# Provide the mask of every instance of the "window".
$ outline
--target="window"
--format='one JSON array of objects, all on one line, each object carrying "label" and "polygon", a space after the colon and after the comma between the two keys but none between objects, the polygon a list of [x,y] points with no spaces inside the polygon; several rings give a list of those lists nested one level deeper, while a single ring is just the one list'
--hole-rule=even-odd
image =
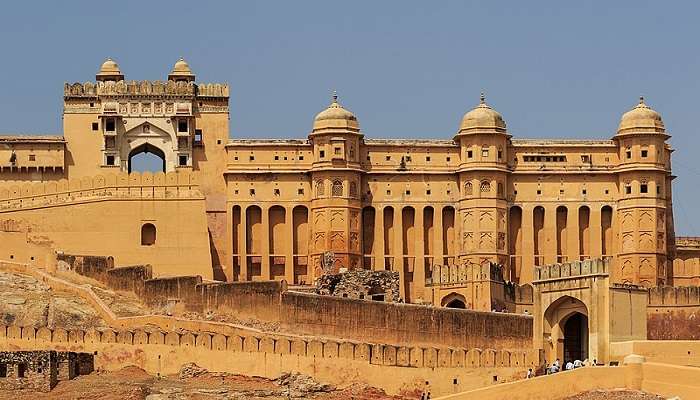
[{"label": "window", "polygon": [[502,150],[499,149],[497,153],[498,160],[501,160],[502,158]]},{"label": "window", "polygon": [[334,150],[334,155],[339,155],[337,156],[341,155],[341,148],[339,147],[335,147]]},{"label": "window", "polygon": [[641,157],[643,158],[647,158],[648,154],[648,150],[646,149],[642,149],[641,152]]},{"label": "window", "polygon": [[656,187],[656,191],[657,195],[660,195],[661,193],[661,188],[658,184]]},{"label": "window", "polygon": [[36,156],[34,154],[30,154],[28,157],[29,161],[36,161]]},{"label": "window", "polygon": [[179,155],[179,166],[187,166],[188,164],[188,156],[186,155]]},{"label": "window", "polygon": [[280,189],[276,188],[274,189],[273,190],[273,194],[276,196],[280,196]]},{"label": "window", "polygon": [[388,154],[385,158],[386,161],[390,161],[391,160],[391,156],[388,156]]},{"label": "window", "polygon": [[588,155],[581,155],[581,159],[582,163],[589,163],[590,159],[590,156]]},{"label": "window", "polygon": [[115,165],[115,156],[113,155],[107,155],[106,158],[106,165],[111,166]]},{"label": "window", "polygon": [[182,119],[178,120],[178,132],[180,133],[184,133],[188,132],[188,123],[186,119]]},{"label": "window", "polygon": [[342,197],[343,195],[343,184],[341,180],[337,179],[332,182],[332,188],[331,195],[334,197]]},{"label": "window", "polygon": [[430,156],[426,156],[426,162],[430,162],[431,161],[431,157]]},{"label": "window", "polygon": [[627,148],[626,151],[626,157],[627,159],[631,159],[632,157],[632,152],[630,148]]},{"label": "window", "polygon": [[646,182],[642,182],[640,185],[640,193],[648,193],[648,184]]},{"label": "window", "polygon": [[387,196],[391,195],[391,190],[389,189],[386,190],[386,194]]},{"label": "window", "polygon": [[406,155],[405,157],[405,161],[407,162],[411,162],[412,160],[410,155]]},{"label": "window", "polygon": [[141,226],[141,246],[151,246],[155,244],[156,240],[156,227],[151,223],[147,223]]},{"label": "window", "polygon": [[255,189],[253,188],[252,187],[249,191],[249,194],[252,196],[254,196],[256,193]]},{"label": "window", "polygon": [[301,161],[305,160],[304,159],[304,156],[302,155],[301,155],[297,158]]},{"label": "window", "polygon": [[277,155],[275,155],[274,158],[275,161],[278,161],[279,160],[279,156]]},{"label": "window", "polygon": [[255,159],[254,155],[250,155],[249,158],[250,161],[254,161]]},{"label": "window", "polygon": [[564,195],[564,189],[560,189],[559,192],[560,195]]},{"label": "window", "polygon": [[604,192],[604,194],[607,194],[605,195],[609,194],[609,190],[607,189],[605,189]]},{"label": "window", "polygon": [[319,197],[324,196],[325,194],[325,189],[323,180],[317,180],[315,184],[316,190],[316,196]]},{"label": "window", "polygon": [[323,159],[324,157],[325,159],[325,152],[324,150],[320,150],[319,153],[319,158]]},{"label": "window", "polygon": [[410,195],[411,193],[411,191],[407,189],[406,191],[405,189],[405,195]]},{"label": "window", "polygon": [[195,131],[194,140],[195,144],[201,144],[203,139],[202,129],[196,129]]},{"label": "window", "polygon": [[541,195],[542,191],[541,193],[541,189],[537,189],[536,193],[537,195]]},{"label": "window", "polygon": [[235,195],[238,195],[239,194],[239,190],[237,189],[235,189],[234,192]]},{"label": "window", "polygon": [[357,197],[358,193],[357,184],[356,182],[351,182],[350,184],[349,191],[349,195],[354,198]]},{"label": "window", "polygon": [[482,181],[480,187],[480,192],[483,193],[489,193],[491,190],[490,182],[486,181]]},{"label": "window", "polygon": [[107,119],[105,129],[108,132],[114,132],[115,130],[115,120],[113,119]]},{"label": "window", "polygon": [[142,127],[142,132],[145,133],[149,133],[150,131],[150,125],[148,124],[144,124]]},{"label": "window", "polygon": [[430,195],[431,193],[431,189],[427,189],[426,191],[426,195]]},{"label": "window", "polygon": [[489,152],[488,148],[482,148],[482,156],[483,158],[487,158],[489,156]]},{"label": "window", "polygon": [[238,156],[234,156],[234,161],[238,161],[239,160]]},{"label": "window", "polygon": [[92,129],[93,131],[97,131],[99,128],[99,124],[97,122],[93,122],[92,125]]},{"label": "window", "polygon": [[473,153],[472,150],[468,150],[467,153],[467,158],[471,158],[473,157]]},{"label": "window", "polygon": [[470,196],[473,194],[473,187],[471,182],[467,182],[465,185],[465,195]]},{"label": "window", "polygon": [[446,162],[450,162],[451,161],[451,157],[447,156],[449,157],[446,157]]},{"label": "window", "polygon": [[626,184],[625,185],[625,192],[626,194],[630,194],[632,193],[632,189],[630,184],[628,183]]},{"label": "window", "polygon": [[299,188],[298,191],[298,195],[304,195],[304,190],[303,188]]},{"label": "window", "polygon": [[582,189],[582,195],[584,195],[584,197],[587,193],[587,189],[583,188],[585,189]]}]

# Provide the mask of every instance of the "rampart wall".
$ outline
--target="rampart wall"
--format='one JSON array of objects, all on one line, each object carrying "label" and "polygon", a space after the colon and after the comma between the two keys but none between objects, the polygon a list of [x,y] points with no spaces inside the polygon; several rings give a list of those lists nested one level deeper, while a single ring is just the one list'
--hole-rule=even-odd
[{"label": "rampart wall", "polygon": [[647,338],[651,340],[700,340],[700,287],[692,286],[690,287],[658,287],[649,289],[649,294],[647,310],[647,327],[648,331]]},{"label": "rampart wall", "polygon": [[[107,174],[78,179],[6,186],[0,186],[0,221],[14,221],[27,227],[32,236],[44,235],[56,251],[72,254],[95,255],[112,254],[117,265],[151,264],[155,276],[170,276],[196,274],[208,279],[212,277],[211,256],[204,197],[198,189],[198,175],[183,171],[168,173]],[[149,223],[154,230],[145,243],[144,227]]]}]

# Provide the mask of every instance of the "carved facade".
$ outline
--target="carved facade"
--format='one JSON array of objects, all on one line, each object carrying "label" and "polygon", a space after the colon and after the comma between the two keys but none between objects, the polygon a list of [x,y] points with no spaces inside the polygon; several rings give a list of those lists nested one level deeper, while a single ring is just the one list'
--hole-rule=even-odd
[{"label": "carved facade", "polygon": [[[205,197],[206,218],[214,273],[203,270],[202,275],[232,281],[283,279],[292,284],[311,284],[322,272],[324,252],[334,253],[334,268],[389,270],[399,272],[401,296],[407,302],[440,302],[440,296],[469,294],[459,287],[469,272],[494,263],[505,266],[502,278],[521,284],[532,282],[535,266],[595,258],[610,259],[610,281],[651,286],[673,283],[674,238],[671,187],[671,150],[661,117],[642,101],[622,118],[616,134],[609,140],[535,140],[512,138],[501,115],[486,104],[485,99],[464,115],[457,132],[442,139],[411,140],[364,138],[356,116],[341,106],[335,95],[329,107],[316,116],[306,139],[279,140],[229,139],[229,87],[224,84],[199,84],[186,62],[179,60],[166,82],[128,81],[113,61],[107,60],[93,82],[64,85],[64,137],[38,138],[29,136],[0,139],[0,186],[83,178],[130,171],[131,157],[141,152],[152,152],[163,158],[163,172],[197,171],[197,188]],[[4,205],[16,204],[16,195],[8,189]],[[152,264],[158,274],[158,260],[140,260]],[[157,228],[160,221],[147,221]]]}]

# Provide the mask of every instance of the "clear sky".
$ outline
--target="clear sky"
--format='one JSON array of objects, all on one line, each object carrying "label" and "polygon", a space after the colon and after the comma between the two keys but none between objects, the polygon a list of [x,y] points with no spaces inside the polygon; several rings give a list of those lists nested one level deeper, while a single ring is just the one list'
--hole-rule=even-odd
[{"label": "clear sky", "polygon": [[611,138],[621,115],[637,103],[638,95],[644,95],[648,104],[662,114],[676,151],[673,156],[675,221],[677,235],[700,235],[700,209],[696,208],[700,187],[698,120],[700,91],[700,2],[623,1],[471,1],[174,1],[57,1],[41,2],[25,0],[3,3],[0,13],[0,133],[60,134],[63,81],[91,81],[105,57],[115,58],[128,79],[164,79],[175,61],[184,55],[201,82],[228,82],[231,87],[231,136],[236,137],[306,137],[314,115],[327,105],[333,88],[339,92],[341,103],[357,115],[366,137],[452,138],[463,113],[475,105],[483,89],[489,103],[503,115],[514,138]]}]

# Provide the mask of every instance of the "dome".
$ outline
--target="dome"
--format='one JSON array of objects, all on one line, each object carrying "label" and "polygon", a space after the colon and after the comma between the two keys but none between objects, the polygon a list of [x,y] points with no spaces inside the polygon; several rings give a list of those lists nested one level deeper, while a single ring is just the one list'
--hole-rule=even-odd
[{"label": "dome", "polygon": [[337,94],[334,92],[331,103],[327,108],[316,115],[313,125],[312,133],[320,133],[328,131],[337,131],[341,130],[359,133],[359,124],[354,114],[342,107],[339,103]]},{"label": "dome", "polygon": [[635,132],[654,132],[663,133],[666,131],[660,114],[645,104],[643,97],[640,97],[639,104],[631,110],[622,115],[618,129],[618,135]]},{"label": "dome", "polygon": [[118,65],[115,61],[108,57],[103,63],[100,68],[100,69],[96,75],[97,80],[113,79],[116,80],[123,80],[124,77],[120,70]]},{"label": "dome", "polygon": [[194,80],[195,76],[192,71],[188,63],[181,57],[174,65],[172,70],[168,77],[169,80],[176,80],[180,79],[190,80]]},{"label": "dome", "polygon": [[506,129],[506,124],[501,114],[494,110],[486,103],[484,94],[482,92],[480,99],[480,104],[463,116],[458,134],[485,131],[495,131],[505,133]]}]

